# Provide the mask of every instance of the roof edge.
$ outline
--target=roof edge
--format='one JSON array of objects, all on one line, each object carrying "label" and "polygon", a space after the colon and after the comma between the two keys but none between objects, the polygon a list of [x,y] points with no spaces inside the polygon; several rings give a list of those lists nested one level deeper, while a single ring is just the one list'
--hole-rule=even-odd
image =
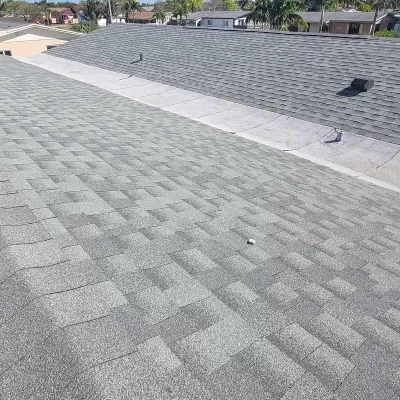
[{"label": "roof edge", "polygon": [[191,26],[185,25],[180,28],[187,29],[202,29],[222,31],[250,33],[267,34],[287,35],[296,36],[311,36],[331,38],[343,38],[351,40],[377,40],[386,39],[381,37],[377,38],[372,36],[366,35],[360,35],[338,34],[324,33],[302,32],[278,31],[270,30],[246,29],[242,29],[217,27],[195,26]]},{"label": "roof edge", "polygon": [[0,36],[4,36],[13,33],[23,31],[30,28],[38,28],[62,33],[66,33],[77,36],[82,36],[86,34],[78,32],[62,29],[50,27],[48,26],[43,26],[39,24],[29,24],[23,26],[8,30],[0,32]]}]

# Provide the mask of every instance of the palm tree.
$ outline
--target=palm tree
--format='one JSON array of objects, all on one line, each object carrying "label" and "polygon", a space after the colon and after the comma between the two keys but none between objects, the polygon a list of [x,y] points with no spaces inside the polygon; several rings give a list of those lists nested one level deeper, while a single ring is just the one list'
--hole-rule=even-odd
[{"label": "palm tree", "polygon": [[129,15],[129,14],[132,10],[134,14],[135,11],[141,11],[142,8],[140,3],[136,0],[124,0],[124,1],[122,4],[122,10],[125,14],[125,22],[128,23]]},{"label": "palm tree", "polygon": [[167,0],[165,4],[168,11],[170,11],[173,19],[176,19],[178,25],[182,25],[182,21],[183,17],[188,15],[189,14],[192,7],[192,2],[188,0]]},{"label": "palm tree", "polygon": [[303,26],[305,23],[302,17],[297,12],[305,8],[305,3],[300,0],[256,0],[253,11],[247,16],[247,22],[253,22],[255,25],[260,23],[262,28],[268,27],[274,30],[286,30],[290,24],[295,24]]},{"label": "palm tree", "polygon": [[247,15],[246,22],[253,22],[254,26],[254,27],[259,24],[261,24],[261,28],[264,28],[267,23],[268,19],[269,6],[270,0],[256,0],[255,3],[253,10]]},{"label": "palm tree", "polygon": [[400,6],[400,1],[398,0],[367,0],[366,3],[369,4],[374,12],[374,17],[373,22],[370,29],[370,35],[373,36],[375,32],[376,24],[376,23],[378,16],[379,11],[390,9],[396,9]]}]

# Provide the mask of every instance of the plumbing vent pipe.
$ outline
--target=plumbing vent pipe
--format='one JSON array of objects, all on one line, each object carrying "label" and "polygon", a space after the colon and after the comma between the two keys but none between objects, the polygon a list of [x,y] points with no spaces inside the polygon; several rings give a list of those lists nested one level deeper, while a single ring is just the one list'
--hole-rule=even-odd
[{"label": "plumbing vent pipe", "polygon": [[370,78],[354,78],[351,84],[351,87],[354,89],[362,91],[366,91],[374,86],[374,80]]}]

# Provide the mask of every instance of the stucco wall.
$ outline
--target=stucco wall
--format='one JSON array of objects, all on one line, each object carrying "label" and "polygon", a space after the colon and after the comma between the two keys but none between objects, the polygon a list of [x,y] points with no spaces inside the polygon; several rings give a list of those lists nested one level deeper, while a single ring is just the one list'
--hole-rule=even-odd
[{"label": "stucco wall", "polygon": [[8,42],[0,42],[0,50],[11,50],[12,56],[15,58],[22,58],[29,57],[35,54],[43,52],[47,50],[47,45],[57,45],[65,43],[65,41],[57,39],[47,39],[43,40],[26,41]]},{"label": "stucco wall", "polygon": [[310,27],[309,32],[316,33],[320,32],[319,31],[319,23],[310,23]]},{"label": "stucco wall", "polygon": [[364,34],[368,34],[370,33],[371,25],[373,24],[369,23],[363,23],[361,26],[361,32]]},{"label": "stucco wall", "polygon": [[[206,27],[229,28],[233,28],[233,19],[216,19],[202,18],[201,22],[201,26]],[[223,21],[228,21],[228,27],[227,27],[223,25]],[[209,19],[212,23],[212,25],[208,25],[208,21]]]},{"label": "stucco wall", "polygon": [[394,28],[395,22],[396,24],[396,19],[392,16],[388,15],[383,18],[382,19],[379,24],[380,28],[380,30],[384,30],[386,29],[388,24],[391,23],[393,28]]}]

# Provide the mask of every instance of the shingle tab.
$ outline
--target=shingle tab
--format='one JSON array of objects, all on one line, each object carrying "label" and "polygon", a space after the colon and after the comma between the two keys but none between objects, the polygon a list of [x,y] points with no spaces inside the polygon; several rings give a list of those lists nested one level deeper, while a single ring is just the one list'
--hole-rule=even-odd
[{"label": "shingle tab", "polygon": [[398,302],[400,287],[400,262],[399,194],[346,176],[307,161],[184,118],[4,57],[0,62],[0,194],[1,198],[0,215],[0,397],[7,399],[111,399],[115,398],[172,399],[330,399],[334,390],[338,399],[393,399],[400,363],[395,356],[400,352]]},{"label": "shingle tab", "polygon": [[[195,92],[228,100],[328,126],[335,127],[388,142],[400,144],[397,122],[400,117],[400,110],[395,89],[398,84],[400,44],[396,41],[361,36],[353,37],[349,36],[282,33],[240,30],[184,28],[167,26],[139,26],[119,24],[113,24],[92,34],[47,51],[51,55],[150,80]],[[375,79],[375,86],[367,92],[353,96],[345,90],[356,76],[367,76]],[[340,13],[332,13],[342,20],[353,19],[373,21],[373,13]],[[138,56],[142,52],[144,57],[142,62],[131,64]],[[374,54],[374,63],[369,62],[370,54]],[[376,119],[385,114],[384,122]],[[311,13],[319,18],[318,13]]]}]

